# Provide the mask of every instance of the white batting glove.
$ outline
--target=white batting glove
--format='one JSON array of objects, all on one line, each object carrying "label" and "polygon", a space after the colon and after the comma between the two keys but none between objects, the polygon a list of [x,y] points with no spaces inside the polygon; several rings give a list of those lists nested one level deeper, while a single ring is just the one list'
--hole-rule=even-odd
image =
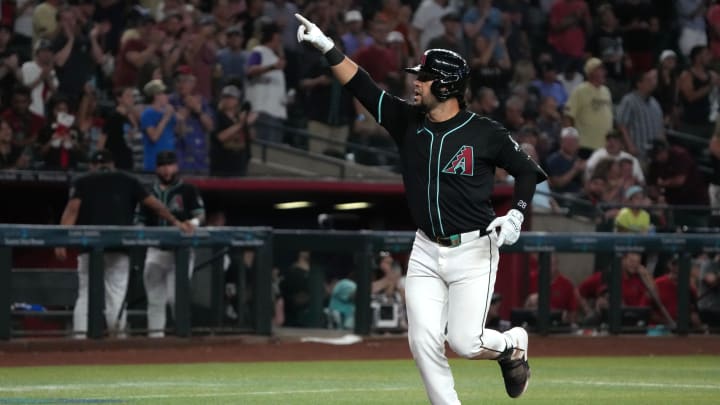
[{"label": "white batting glove", "polygon": [[500,231],[497,234],[497,242],[498,248],[504,244],[511,245],[517,241],[520,235],[522,223],[524,219],[524,215],[519,211],[515,209],[511,209],[505,216],[495,218],[489,225],[485,231],[494,232],[497,227],[500,227]]},{"label": "white batting glove", "polygon": [[296,12],[295,16],[301,24],[298,28],[297,35],[298,42],[301,43],[304,41],[308,42],[324,54],[334,47],[334,42],[328,37],[314,24],[301,15]]}]

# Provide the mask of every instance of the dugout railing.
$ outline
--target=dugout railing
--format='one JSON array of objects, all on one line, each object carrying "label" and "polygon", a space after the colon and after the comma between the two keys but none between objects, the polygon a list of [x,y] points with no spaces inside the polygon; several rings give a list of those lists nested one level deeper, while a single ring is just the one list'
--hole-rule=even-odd
[{"label": "dugout railing", "polygon": [[[272,300],[271,296],[273,257],[273,250],[308,250],[334,252],[351,252],[356,258],[357,283],[355,332],[364,335],[370,334],[370,285],[372,265],[368,258],[378,251],[408,252],[411,248],[415,232],[294,230],[275,230],[268,228],[202,228],[192,235],[184,235],[173,229],[160,229],[129,227],[96,227],[80,226],[72,227],[25,225],[1,225],[0,230],[0,339],[9,339],[11,335],[12,250],[17,247],[47,247],[66,246],[90,250],[91,259],[88,336],[97,339],[103,336],[103,284],[102,251],[114,247],[161,246],[176,250],[177,268],[186,268],[189,247],[241,247],[257,249],[257,262],[254,268],[253,316],[255,334],[271,335]],[[692,253],[720,253],[720,239],[717,235],[689,234],[666,234],[644,235],[604,233],[561,233],[525,232],[516,244],[501,248],[504,253],[539,253],[539,301],[536,331],[541,334],[550,334],[550,262],[552,253],[605,253],[614,255],[609,278],[609,308],[608,329],[611,334],[622,333],[621,314],[622,309],[620,255],[626,252],[662,252],[678,254],[680,259],[678,283],[678,317],[675,332],[681,335],[689,334],[689,281]],[[188,277],[176,277],[176,308],[175,335],[186,338],[192,334],[189,299],[190,282]],[[322,294],[318,291],[313,294],[311,306],[317,312],[322,309]],[[319,279],[322,275],[315,273],[310,276]]]}]

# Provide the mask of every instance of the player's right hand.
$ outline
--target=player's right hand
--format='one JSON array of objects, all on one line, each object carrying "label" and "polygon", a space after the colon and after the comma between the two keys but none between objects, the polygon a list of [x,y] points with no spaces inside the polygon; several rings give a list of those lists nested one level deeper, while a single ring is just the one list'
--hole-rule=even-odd
[{"label": "player's right hand", "polygon": [[298,28],[297,35],[298,42],[301,43],[304,41],[309,43],[319,50],[324,54],[334,47],[334,42],[328,37],[314,24],[301,15],[296,12],[295,16],[301,24]]},{"label": "player's right hand", "polygon": [[184,233],[190,235],[194,233],[194,231],[195,227],[188,221],[182,221],[177,225],[181,230]]}]

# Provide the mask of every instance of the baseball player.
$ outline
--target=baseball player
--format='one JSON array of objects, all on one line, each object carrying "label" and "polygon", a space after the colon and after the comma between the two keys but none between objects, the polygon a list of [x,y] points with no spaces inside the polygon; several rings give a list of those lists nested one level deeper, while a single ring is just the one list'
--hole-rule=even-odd
[{"label": "baseball player", "polygon": [[[180,221],[156,198],[148,194],[138,179],[126,173],[115,170],[112,156],[108,150],[99,150],[92,155],[90,165],[91,173],[76,180],[70,190],[69,199],[61,219],[61,225],[132,225],[134,213],[138,203],[152,211],[170,224],[180,227],[184,232],[191,232],[193,227]],[[118,316],[125,298],[129,274],[129,259],[126,251],[109,249],[104,252],[105,315],[108,330],[114,335],[122,334],[125,327],[125,317]],[[75,338],[85,338],[87,329],[89,253],[85,252],[79,255],[77,260],[79,285],[78,295],[73,314],[73,329]],[[55,248],[55,256],[63,262],[67,257],[66,248]]]},{"label": "baseball player", "polygon": [[[527,358],[528,336],[523,328],[514,328],[502,333],[484,327],[492,296],[499,258],[498,247],[517,242],[526,209],[533,196],[536,183],[543,181],[547,176],[519,147],[500,124],[467,111],[463,101],[469,70],[466,61],[456,53],[441,49],[432,49],[425,52],[419,65],[405,70],[417,75],[414,84],[414,103],[408,103],[381,90],[365,72],[337,49],[332,41],[314,24],[296,13],[300,24],[297,41],[309,43],[323,53],[336,77],[388,131],[398,145],[405,189],[411,213],[418,228],[409,261],[406,283],[406,300],[409,328],[409,345],[432,404],[460,404],[444,349],[446,339],[456,353],[468,359],[491,359],[499,362],[509,397],[518,397],[526,390],[530,374]],[[496,167],[502,167],[515,177],[514,201],[507,215],[495,218],[490,199]]]},{"label": "baseball player", "polygon": [[[164,337],[164,331],[166,324],[166,308],[168,304],[174,311],[175,285],[175,256],[173,250],[165,250],[161,248],[150,247],[147,251],[143,276],[148,304],[147,309],[148,337]],[[156,155],[156,172],[157,178],[152,188],[152,195],[167,205],[170,212],[182,221],[187,221],[194,227],[198,227],[204,222],[205,216],[204,203],[197,188],[193,185],[183,182],[178,175],[179,171],[177,157],[174,151],[162,151]],[[138,222],[148,226],[168,226],[169,224],[165,219],[148,210],[144,207],[140,207],[137,218]],[[188,275],[192,275],[194,257],[192,253],[189,262]]]}]

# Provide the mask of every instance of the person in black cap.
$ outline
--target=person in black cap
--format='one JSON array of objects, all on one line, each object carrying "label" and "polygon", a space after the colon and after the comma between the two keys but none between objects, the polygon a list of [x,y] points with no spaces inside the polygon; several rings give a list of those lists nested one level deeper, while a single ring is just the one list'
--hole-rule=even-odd
[{"label": "person in black cap", "polygon": [[[204,203],[198,189],[194,185],[183,182],[179,177],[178,159],[175,152],[167,150],[158,153],[156,159],[156,172],[157,178],[152,187],[152,195],[167,205],[171,213],[176,217],[194,227],[200,226],[205,220],[205,214]],[[148,337],[164,337],[164,331],[166,323],[166,308],[168,304],[174,310],[175,277],[176,276],[174,251],[151,247],[147,251],[143,276],[148,304],[147,310],[148,330]],[[167,219],[150,210],[146,206],[142,206],[138,212],[137,222],[149,226],[169,226]],[[193,267],[193,255],[191,254],[188,271],[190,277]]]},{"label": "person in black cap", "polygon": [[[90,173],[75,180],[69,192],[69,200],[62,215],[60,224],[65,226],[78,225],[103,225],[126,226],[133,225],[135,208],[139,204],[151,210],[184,232],[192,232],[193,226],[188,222],[182,222],[170,212],[164,204],[148,193],[138,179],[131,175],[115,169],[111,153],[106,150],[98,150],[92,156],[90,162]],[[121,334],[125,326],[125,318],[119,316],[127,288],[129,273],[129,260],[127,252],[120,250],[106,250],[104,254],[105,298],[105,314],[107,326],[111,334]],[[78,257],[78,268],[79,288],[73,316],[73,330],[76,338],[84,338],[87,328],[89,254],[83,251]],[[55,248],[55,256],[62,261],[67,260],[66,248]]]}]

